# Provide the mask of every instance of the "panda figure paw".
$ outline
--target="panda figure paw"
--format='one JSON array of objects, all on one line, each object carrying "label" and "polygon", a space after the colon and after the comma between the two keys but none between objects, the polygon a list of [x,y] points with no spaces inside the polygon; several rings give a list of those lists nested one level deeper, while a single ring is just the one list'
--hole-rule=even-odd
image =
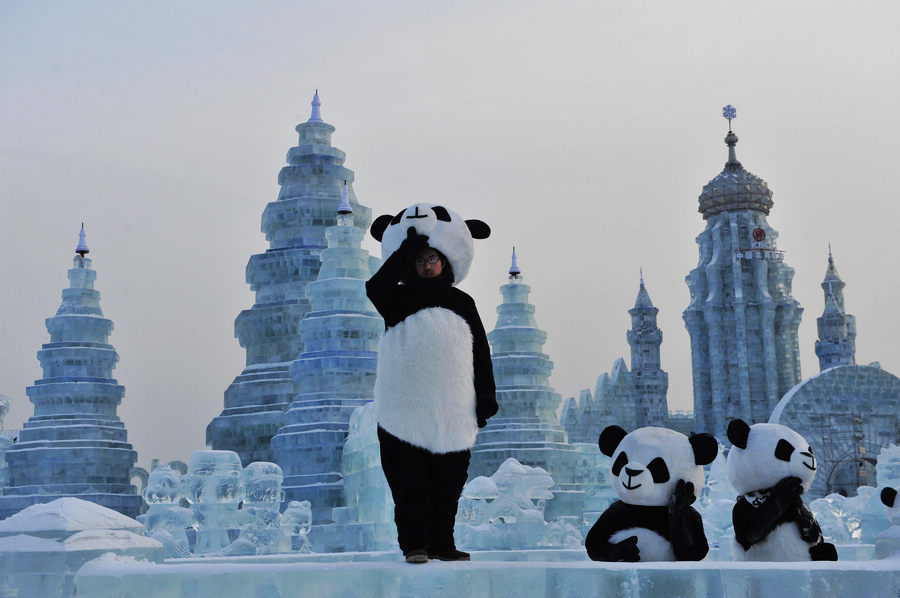
[{"label": "panda figure paw", "polygon": [[692,482],[686,482],[683,480],[679,480],[676,485],[669,503],[669,514],[671,515],[682,511],[694,503],[696,499],[694,492],[694,486]]},{"label": "panda figure paw", "polygon": [[636,562],[640,561],[640,551],[637,545],[638,540],[637,536],[631,536],[613,545],[609,552],[610,554],[610,561],[616,562],[620,561],[629,562]]}]

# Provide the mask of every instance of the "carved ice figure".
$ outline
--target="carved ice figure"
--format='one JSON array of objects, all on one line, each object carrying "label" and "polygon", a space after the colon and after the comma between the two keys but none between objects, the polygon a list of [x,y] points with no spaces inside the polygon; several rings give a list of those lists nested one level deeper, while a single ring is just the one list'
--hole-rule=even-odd
[{"label": "carved ice figure", "polygon": [[193,453],[190,459],[188,474],[184,484],[185,497],[191,504],[196,516],[198,528],[197,539],[194,552],[198,554],[208,554],[222,549],[230,544],[228,529],[234,527],[235,515],[244,493],[241,478],[242,465],[236,452],[222,450],[201,450]]},{"label": "carved ice figure", "polygon": [[146,513],[138,518],[145,526],[145,535],[161,542],[165,549],[165,556],[169,558],[190,556],[190,547],[185,529],[194,525],[195,520],[194,513],[189,509],[177,506],[183,494],[181,475],[167,464],[157,466],[150,474],[142,495],[144,500],[149,506]]},{"label": "carved ice figure", "polygon": [[542,468],[525,466],[513,458],[509,458],[500,466],[495,474],[488,478],[481,476],[475,478],[464,487],[458,513],[455,534],[461,547],[475,549],[521,549],[541,546],[570,547],[581,546],[581,534],[572,523],[558,520],[549,525],[544,519],[544,501],[554,497],[550,490],[555,484],[553,478]]},{"label": "carved ice figure", "polygon": [[280,552],[296,551],[307,554],[312,552],[312,546],[308,538],[308,533],[312,525],[312,510],[310,501],[291,501],[281,516],[280,527],[281,540],[280,545]]},{"label": "carved ice figure", "polygon": [[240,553],[261,554],[271,554],[279,551],[278,541],[280,534],[280,506],[284,499],[284,493],[282,489],[283,475],[281,468],[277,464],[269,462],[254,462],[245,467],[241,476],[244,489],[244,500],[238,515],[238,519],[241,530],[239,538],[234,542],[249,545]]}]

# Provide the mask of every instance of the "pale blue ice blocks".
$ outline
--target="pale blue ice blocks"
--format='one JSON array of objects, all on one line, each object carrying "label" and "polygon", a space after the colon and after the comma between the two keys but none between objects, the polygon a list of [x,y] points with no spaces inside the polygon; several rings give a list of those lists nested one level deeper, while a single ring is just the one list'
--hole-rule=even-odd
[{"label": "pale blue ice blocks", "polygon": [[469,469],[469,479],[493,475],[504,461],[511,457],[525,465],[546,469],[558,484],[553,488],[554,499],[547,504],[547,520],[563,515],[581,517],[585,493],[575,485],[576,449],[570,444],[565,430],[560,423],[556,412],[562,399],[548,383],[553,363],[542,351],[547,334],[538,328],[534,316],[535,307],[528,300],[530,288],[519,273],[511,270],[507,285],[500,287],[504,302],[497,307],[498,317],[496,327],[487,335],[492,349],[492,358],[499,410],[478,433]]},{"label": "pale blue ice blocks", "polygon": [[69,287],[62,292],[62,302],[55,316],[46,319],[46,326],[51,338],[37,354],[44,376],[25,390],[34,407],[34,415],[24,424],[17,441],[6,451],[10,480],[0,499],[0,518],[5,518],[32,504],[45,503],[64,496],[74,496],[110,508],[130,517],[138,516],[143,501],[130,481],[130,472],[138,456],[127,440],[127,432],[116,411],[126,390],[111,375],[119,356],[107,339],[113,328],[113,322],[103,316],[100,306],[100,293],[93,288],[96,276],[85,248],[74,259],[73,267],[68,271]]},{"label": "pale blue ice blocks", "polygon": [[299,391],[284,416],[284,425],[271,440],[274,459],[283,469],[286,500],[311,501],[315,523],[332,522],[332,508],[344,506],[341,457],[353,410],[372,400],[377,360],[378,343],[384,329],[384,323],[366,296],[365,281],[371,276],[370,255],[360,247],[364,232],[354,225],[354,215],[348,213],[338,215],[337,225],[326,230],[328,246],[321,254],[322,263],[317,280],[309,285],[309,297],[313,307],[300,324],[300,336],[305,350],[291,366],[291,373]]},{"label": "pale blue ice blocks", "polygon": [[322,122],[316,94],[311,119],[296,126],[300,142],[287,153],[287,164],[277,177],[281,188],[278,198],[266,206],[262,216],[262,227],[270,246],[267,252],[251,256],[246,269],[246,278],[256,296],[254,306],[240,313],[235,321],[235,335],[246,350],[246,367],[225,392],[224,409],[207,427],[206,443],[214,449],[231,450],[239,454],[244,465],[254,461],[274,461],[269,441],[284,423],[283,415],[300,388],[291,376],[290,365],[304,349],[299,324],[310,308],[308,286],[319,274],[321,251],[326,247],[325,230],[336,223],[336,210],[345,181],[350,202],[356,215],[354,224],[362,234],[371,221],[371,210],[357,203],[352,188],[354,172],[344,167],[345,152],[331,146],[332,125]]}]

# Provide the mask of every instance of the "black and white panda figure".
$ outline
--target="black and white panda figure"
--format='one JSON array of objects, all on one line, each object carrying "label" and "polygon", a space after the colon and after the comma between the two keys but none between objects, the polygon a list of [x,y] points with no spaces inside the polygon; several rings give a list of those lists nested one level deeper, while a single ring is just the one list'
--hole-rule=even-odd
[{"label": "black and white panda figure", "polygon": [[393,216],[383,215],[375,219],[369,232],[382,243],[383,266],[366,284],[368,297],[386,322],[379,348],[374,397],[383,470],[392,492],[400,547],[409,563],[423,563],[430,558],[444,560],[468,560],[468,554],[456,549],[453,532],[459,497],[467,477],[470,454],[477,432],[498,409],[489,344],[473,299],[455,286],[467,275],[474,255],[474,239],[488,238],[491,229],[480,220],[466,220],[441,205],[418,203]]},{"label": "black and white panda figure", "polygon": [[886,514],[892,526],[900,526],[900,501],[897,501],[898,491],[891,487],[884,487],[880,494],[880,499],[887,509]]},{"label": "black and white panda figure", "polygon": [[705,557],[709,549],[700,514],[691,506],[706,480],[702,466],[711,463],[718,453],[718,443],[711,434],[696,434],[689,437],[676,431],[658,427],[644,427],[627,434],[621,427],[613,425],[603,429],[598,442],[601,452],[612,459],[611,473],[616,492],[620,499],[609,506],[593,525],[586,538],[585,545],[589,557],[596,561],[698,561]]},{"label": "black and white panda figure", "polygon": [[790,561],[837,560],[837,553],[834,545],[824,541],[820,528],[811,511],[802,501],[801,495],[809,489],[815,476],[817,464],[809,444],[800,434],[784,425],[772,423],[758,423],[751,426],[740,419],[734,419],[728,425],[727,436],[732,445],[727,458],[727,470],[730,483],[739,494],[732,513],[735,536],[733,555],[735,561]]}]

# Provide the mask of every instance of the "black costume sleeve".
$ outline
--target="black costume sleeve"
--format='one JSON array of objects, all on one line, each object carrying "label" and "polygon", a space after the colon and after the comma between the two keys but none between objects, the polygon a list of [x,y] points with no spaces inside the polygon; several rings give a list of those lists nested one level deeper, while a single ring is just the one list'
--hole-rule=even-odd
[{"label": "black costume sleeve", "polygon": [[484,427],[488,418],[496,414],[499,408],[496,399],[496,389],[491,358],[491,351],[483,325],[474,302],[470,299],[472,316],[466,318],[471,330],[473,341],[474,384],[476,396],[476,414],[479,427]]},{"label": "black costume sleeve", "polygon": [[696,499],[693,484],[680,479],[674,490],[669,509],[669,537],[672,544],[676,559],[680,561],[700,561],[707,555],[709,549],[700,514],[690,506]]},{"label": "black costume sleeve", "polygon": [[386,321],[386,326],[397,322],[388,322],[391,313],[399,307],[397,304],[400,296],[399,284],[419,249],[427,247],[427,236],[410,236],[401,243],[400,247],[385,260],[380,268],[366,283],[366,292],[376,309]]},{"label": "black costume sleeve", "polygon": [[739,498],[733,509],[733,522],[736,539],[746,551],[753,545],[765,538],[776,526],[789,520],[793,510],[798,509],[798,504],[803,505],[800,496],[802,492],[801,479],[794,477],[789,477],[781,480],[776,484],[768,498],[760,506],[755,508],[743,497]]},{"label": "black costume sleeve", "polygon": [[595,561],[615,562],[619,561],[636,562],[640,560],[640,553],[636,545],[637,537],[631,536],[620,542],[615,544],[609,542],[611,535],[620,530],[621,524],[620,520],[623,516],[623,505],[622,501],[616,501],[605,511],[601,515],[589,531],[585,539],[585,547],[589,557]]}]

